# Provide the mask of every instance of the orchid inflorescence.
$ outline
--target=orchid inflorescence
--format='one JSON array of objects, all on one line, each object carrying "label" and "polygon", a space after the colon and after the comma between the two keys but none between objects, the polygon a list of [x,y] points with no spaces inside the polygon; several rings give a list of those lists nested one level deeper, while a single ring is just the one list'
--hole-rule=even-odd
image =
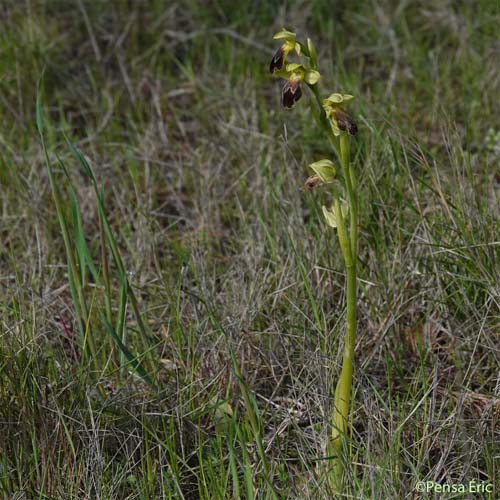
[{"label": "orchid inflorescence", "polygon": [[[277,50],[271,61],[269,68],[272,75],[286,80],[282,93],[282,103],[285,108],[292,108],[302,96],[301,82],[304,82],[311,90],[321,105],[321,113],[329,131],[337,138],[343,133],[356,136],[358,130],[355,121],[345,108],[346,104],[354,98],[351,94],[333,93],[321,101],[319,97],[318,85],[321,75],[318,70],[317,54],[313,42],[308,37],[306,46],[297,40],[296,34],[284,28],[273,36],[274,40],[283,40],[282,44]],[[305,181],[304,190],[311,189],[322,183],[328,183],[335,179],[336,172],[334,164],[329,160],[322,160],[308,166],[314,173]],[[333,227],[337,227],[333,207],[330,211],[323,206],[323,211],[327,223]],[[305,63],[289,62],[288,58],[291,53],[306,59]],[[336,150],[339,155],[339,145],[335,144]],[[321,172],[316,170],[321,167]]]},{"label": "orchid inflorescence", "polygon": [[[323,159],[308,165],[313,174],[308,177],[304,186],[305,191],[322,184],[330,186],[334,202],[330,208],[322,207],[323,216],[328,226],[336,229],[338,239],[346,271],[346,296],[347,308],[344,353],[341,371],[334,395],[334,408],[331,421],[331,430],[327,448],[333,463],[330,476],[334,489],[341,488],[343,473],[340,457],[343,447],[343,441],[348,439],[348,428],[357,319],[357,266],[358,244],[358,196],[354,170],[350,160],[350,138],[358,133],[358,128],[353,118],[346,110],[346,106],[353,98],[352,94],[332,93],[322,100],[318,86],[321,76],[318,67],[318,57],[312,41],[307,38],[307,45],[297,41],[296,34],[285,29],[274,35],[274,39],[282,41],[270,64],[270,72],[275,76],[286,80],[282,93],[282,103],[285,108],[292,108],[302,96],[302,85],[308,86],[313,98],[311,102],[311,111],[318,125],[324,132],[333,148],[340,165],[338,172],[335,164],[330,159]],[[288,61],[293,54],[300,58],[300,62]]]},{"label": "orchid inflorescence", "polygon": [[[311,39],[307,39],[307,47],[296,40],[296,34],[285,29],[274,35],[273,39],[284,40],[272,59],[269,68],[272,75],[286,79],[282,94],[283,107],[290,108],[302,97],[301,83],[305,82],[311,89],[316,86],[321,77],[317,67],[317,54]],[[352,99],[353,95],[334,93],[323,101],[323,106],[326,116],[330,119],[335,135],[339,136],[339,131],[346,131],[353,136],[357,133],[357,127],[352,118],[343,108],[343,104]],[[286,61],[291,52],[295,52],[299,56],[305,56],[308,60],[308,64],[302,64]]]}]

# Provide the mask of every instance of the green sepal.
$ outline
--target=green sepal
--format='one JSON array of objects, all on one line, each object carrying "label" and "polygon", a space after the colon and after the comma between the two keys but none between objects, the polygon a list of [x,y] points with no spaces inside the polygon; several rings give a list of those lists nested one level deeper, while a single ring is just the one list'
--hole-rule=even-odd
[{"label": "green sepal", "polygon": [[336,177],[336,168],[333,162],[327,159],[323,159],[308,165],[313,170],[315,174],[319,176],[322,182],[327,183],[333,181]]},{"label": "green sepal", "polygon": [[282,39],[287,40],[285,41],[295,42],[296,38],[296,33],[289,31],[284,28],[279,32],[277,33],[273,36],[273,39],[277,40]]},{"label": "green sepal", "polygon": [[335,107],[347,102],[353,99],[355,97],[349,94],[333,93],[323,101],[323,105],[326,106],[331,107]]},{"label": "green sepal", "polygon": [[305,74],[305,68],[303,64],[295,63],[288,63],[286,66],[286,71],[291,73],[294,72],[298,73],[299,72],[304,72]]},{"label": "green sepal", "polygon": [[308,85],[314,85],[318,82],[321,77],[320,73],[318,71],[314,70],[311,69],[306,71],[304,79]]}]

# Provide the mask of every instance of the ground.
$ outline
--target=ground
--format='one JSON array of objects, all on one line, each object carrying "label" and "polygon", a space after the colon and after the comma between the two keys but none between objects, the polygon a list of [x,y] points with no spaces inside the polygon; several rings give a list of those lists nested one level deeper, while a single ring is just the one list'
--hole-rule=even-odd
[{"label": "ground", "polygon": [[[334,498],[325,474],[325,451],[334,387],[339,371],[345,322],[344,271],[334,232],[322,219],[321,206],[329,201],[328,189],[303,190],[309,162],[333,156],[309,111],[307,92],[291,111],[280,107],[281,83],[269,75],[269,62],[278,45],[271,37],[284,26],[315,42],[320,60],[322,93],[345,92],[356,96],[350,108],[360,130],[351,146],[361,195],[358,323],[351,448],[348,453],[345,498],[436,498],[433,492],[418,493],[419,481],[458,485],[475,481],[497,489],[480,495],[494,499],[500,490],[500,319],[499,188],[500,136],[499,5],[497,1],[272,1],[52,0],[2,1],[0,10],[0,492],[8,499],[271,498]],[[45,161],[36,118],[37,92],[47,156]],[[88,321],[79,322],[83,302]],[[85,161],[96,175],[93,185]]]}]

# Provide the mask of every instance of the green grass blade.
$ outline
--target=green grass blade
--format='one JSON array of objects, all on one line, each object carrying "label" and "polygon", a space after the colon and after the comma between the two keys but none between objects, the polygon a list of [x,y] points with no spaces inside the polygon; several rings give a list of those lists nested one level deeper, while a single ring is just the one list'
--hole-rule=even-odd
[{"label": "green grass blade", "polygon": [[136,372],[148,385],[153,386],[153,383],[151,378],[141,364],[137,357],[133,355],[129,349],[125,345],[115,331],[113,327],[109,323],[105,317],[103,316],[102,320],[108,333],[113,339],[116,343],[121,352],[123,353],[128,362],[131,366],[134,372]]}]

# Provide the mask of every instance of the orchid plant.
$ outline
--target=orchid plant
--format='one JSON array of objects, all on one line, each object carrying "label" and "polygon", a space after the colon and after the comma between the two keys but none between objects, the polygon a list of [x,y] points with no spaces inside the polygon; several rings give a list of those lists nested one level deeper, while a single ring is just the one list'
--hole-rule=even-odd
[{"label": "orchid plant", "polygon": [[[330,207],[322,207],[324,218],[327,225],[336,230],[336,232],[346,271],[346,299],[347,303],[346,326],[342,367],[334,395],[334,405],[331,426],[327,447],[329,458],[334,462],[329,477],[335,489],[339,489],[342,485],[343,473],[341,454],[344,443],[348,440],[349,410],[351,399],[354,355],[357,323],[357,271],[358,249],[358,197],[355,173],[350,161],[350,138],[358,133],[356,123],[346,109],[353,96],[349,94],[333,93],[322,100],[318,84],[321,78],[318,68],[318,60],[315,48],[311,40],[307,38],[307,45],[297,41],[295,33],[284,29],[275,35],[274,39],[283,41],[270,63],[270,72],[275,76],[286,80],[282,93],[282,103],[285,108],[292,108],[302,96],[302,87],[307,87],[311,93],[310,107],[317,124],[323,131],[331,145],[339,162],[340,168],[330,159],[323,159],[308,165],[313,174],[306,180],[304,189],[311,189],[323,184],[330,188],[333,202]],[[301,63],[288,61],[292,53],[301,59]]]}]

